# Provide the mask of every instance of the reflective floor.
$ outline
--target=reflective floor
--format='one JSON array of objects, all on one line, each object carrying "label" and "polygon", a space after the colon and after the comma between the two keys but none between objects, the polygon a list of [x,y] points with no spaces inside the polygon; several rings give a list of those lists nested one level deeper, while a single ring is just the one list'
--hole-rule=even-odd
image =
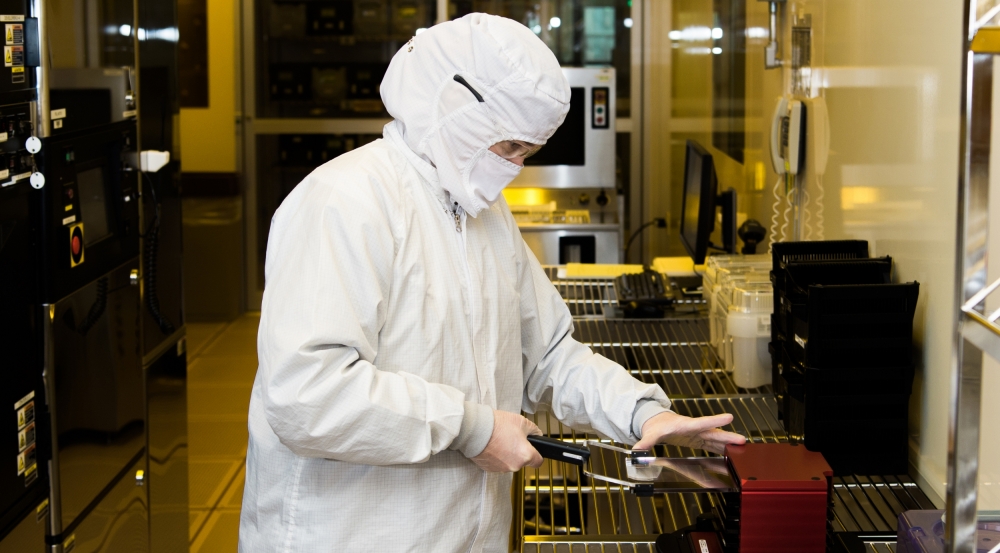
[{"label": "reflective floor", "polygon": [[230,323],[188,323],[187,328],[188,360],[188,393],[190,482],[189,486],[190,516],[190,553],[210,553],[235,552],[237,547],[239,516],[244,484],[247,443],[247,414],[250,392],[257,367],[256,340],[259,314],[248,314]]}]

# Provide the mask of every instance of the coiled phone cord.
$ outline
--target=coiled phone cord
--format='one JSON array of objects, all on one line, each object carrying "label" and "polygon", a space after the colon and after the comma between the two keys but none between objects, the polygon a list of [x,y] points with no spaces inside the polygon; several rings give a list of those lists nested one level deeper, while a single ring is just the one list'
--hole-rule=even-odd
[{"label": "coiled phone cord", "polygon": [[779,215],[780,211],[781,197],[779,193],[779,189],[782,183],[782,178],[779,176],[773,188],[774,201],[771,221],[770,234],[771,239],[769,243],[769,254],[771,251],[773,243],[777,241],[778,236],[777,232],[779,227]]}]

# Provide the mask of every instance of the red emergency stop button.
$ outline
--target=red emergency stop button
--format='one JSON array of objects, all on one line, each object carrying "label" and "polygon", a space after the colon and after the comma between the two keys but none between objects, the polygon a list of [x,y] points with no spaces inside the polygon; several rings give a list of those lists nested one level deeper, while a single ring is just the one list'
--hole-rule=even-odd
[{"label": "red emergency stop button", "polygon": [[71,251],[70,266],[75,267],[84,262],[84,245],[83,223],[78,223],[70,227],[70,243]]}]

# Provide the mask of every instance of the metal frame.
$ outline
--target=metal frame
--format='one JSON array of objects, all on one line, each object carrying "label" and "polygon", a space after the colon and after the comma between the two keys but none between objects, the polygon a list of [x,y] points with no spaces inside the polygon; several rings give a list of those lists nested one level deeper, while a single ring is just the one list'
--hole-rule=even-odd
[{"label": "metal frame", "polygon": [[990,10],[982,20],[977,20],[977,9],[982,0],[968,0],[964,5],[964,36],[960,130],[960,151],[956,252],[955,304],[954,325],[952,365],[952,390],[949,427],[946,509],[946,550],[951,553],[973,553],[975,549],[981,392],[983,351],[1000,360],[1000,328],[995,323],[1000,313],[983,315],[985,299],[1000,286],[1000,280],[986,287],[986,257],[988,238],[989,165],[991,130],[994,55],[1000,54],[1000,27],[988,24],[996,15],[997,9]]}]

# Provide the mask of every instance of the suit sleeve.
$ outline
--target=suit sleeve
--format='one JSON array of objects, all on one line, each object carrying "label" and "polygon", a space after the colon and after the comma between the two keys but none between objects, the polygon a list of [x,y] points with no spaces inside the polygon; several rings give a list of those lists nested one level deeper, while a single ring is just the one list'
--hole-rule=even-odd
[{"label": "suit sleeve", "polygon": [[576,429],[592,429],[619,442],[632,443],[638,441],[643,423],[651,417],[670,409],[670,401],[659,386],[644,383],[632,377],[623,367],[596,353],[573,338],[573,321],[569,310],[533,254],[518,235],[522,250],[521,297],[523,364],[525,387],[522,410],[533,413],[543,407],[549,409],[558,420]]}]

